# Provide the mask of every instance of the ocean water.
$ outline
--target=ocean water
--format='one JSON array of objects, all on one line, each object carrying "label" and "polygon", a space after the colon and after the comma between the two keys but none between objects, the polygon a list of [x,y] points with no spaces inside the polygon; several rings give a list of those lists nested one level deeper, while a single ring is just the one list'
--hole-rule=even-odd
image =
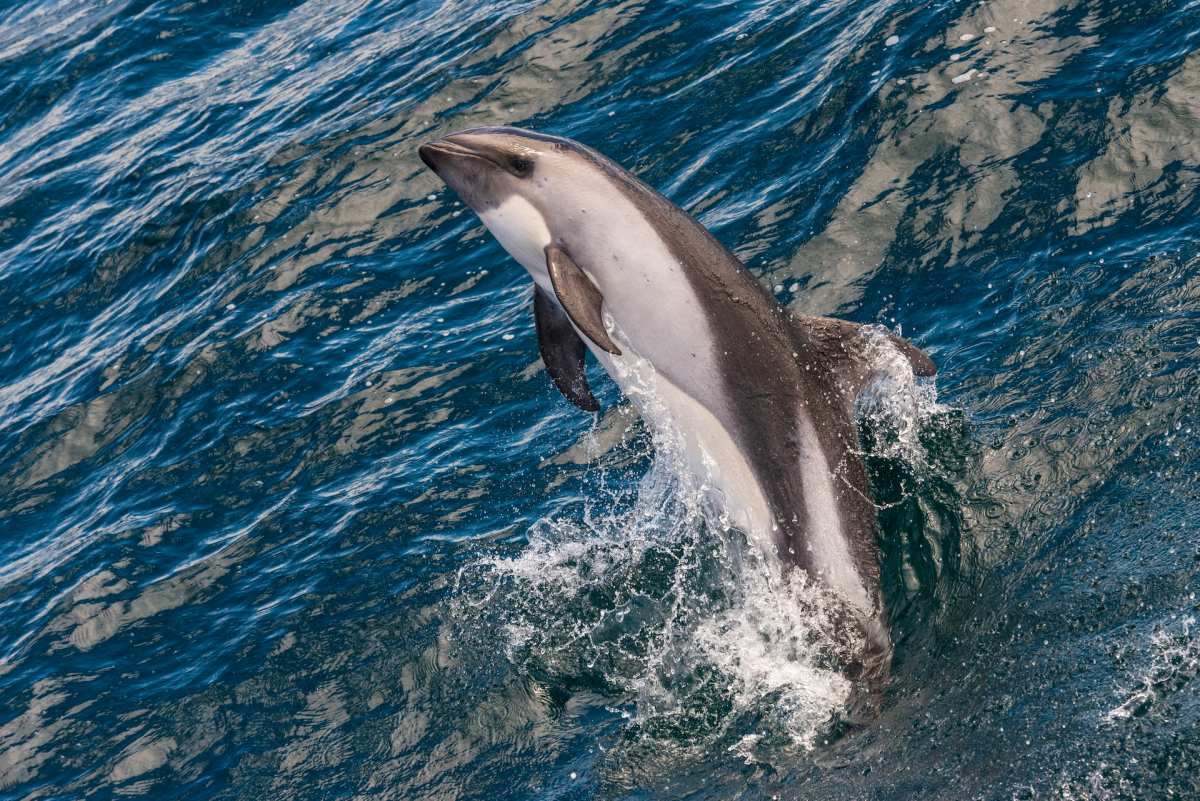
[{"label": "ocean water", "polygon": [[[0,799],[449,799],[1200,799],[1200,5],[1194,0],[605,2],[10,0],[0,4]],[[418,143],[471,125],[504,123],[572,136],[612,156],[697,217],[791,308],[901,329],[941,366],[932,384],[893,371],[860,406],[861,435],[879,511],[879,546],[897,656],[879,719],[860,728],[839,725],[849,685],[833,666],[841,637],[817,586],[767,583],[756,550],[707,506],[594,364],[591,379],[606,413],[584,415],[558,396],[538,362],[527,277],[416,157]]]}]

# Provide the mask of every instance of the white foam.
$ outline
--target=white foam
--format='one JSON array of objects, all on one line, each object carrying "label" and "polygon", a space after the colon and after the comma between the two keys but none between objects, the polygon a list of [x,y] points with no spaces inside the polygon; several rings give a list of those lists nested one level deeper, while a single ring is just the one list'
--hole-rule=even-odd
[{"label": "white foam", "polygon": [[1109,762],[1101,761],[1096,768],[1090,770],[1083,779],[1063,781],[1058,790],[1058,797],[1065,801],[1106,801],[1136,797],[1135,787],[1125,776],[1115,775]]},{"label": "white foam", "polygon": [[[630,726],[670,720],[702,705],[733,703],[723,722],[752,711],[771,728],[803,747],[812,748],[833,716],[845,705],[852,688],[841,669],[863,645],[853,627],[838,623],[842,606],[824,586],[810,584],[802,571],[792,571],[786,581],[780,577],[776,560],[768,560],[738,532],[726,528],[727,516],[704,487],[691,484],[688,471],[661,451],[637,487],[631,509],[616,513],[599,510],[622,507],[621,493],[601,491],[589,501],[582,525],[563,519],[542,519],[530,532],[528,546],[514,557],[481,559],[463,572],[474,573],[480,588],[466,601],[487,614],[499,614],[508,661],[549,674],[603,673],[606,684],[620,689],[627,698]],[[718,738],[724,723],[698,737]]]},{"label": "white foam", "polygon": [[861,651],[863,643],[853,630],[835,625],[838,603],[825,588],[810,582],[802,571],[792,571],[782,586],[764,581],[765,575],[754,572],[741,576],[745,581],[743,602],[702,622],[695,632],[695,641],[709,662],[732,679],[736,708],[749,709],[765,699],[771,699],[770,717],[798,744],[811,749],[829,718],[847,703],[852,686],[842,673],[831,667]]},{"label": "white foam", "polygon": [[1190,681],[1200,675],[1200,639],[1194,635],[1195,618],[1189,616],[1180,621],[1178,627],[1155,632],[1150,638],[1149,649],[1151,656],[1149,665],[1131,688],[1124,690],[1125,699],[1104,715],[1104,720],[1110,724],[1145,714],[1165,694]]},{"label": "white foam", "polygon": [[867,355],[873,369],[872,379],[856,399],[855,412],[858,419],[870,421],[885,428],[889,434],[877,446],[882,456],[900,459],[918,468],[926,465],[926,455],[919,439],[920,428],[931,418],[948,411],[948,407],[938,402],[936,385],[932,382],[918,382],[908,360],[891,341],[888,330],[882,326],[870,326],[866,329],[868,340]]}]

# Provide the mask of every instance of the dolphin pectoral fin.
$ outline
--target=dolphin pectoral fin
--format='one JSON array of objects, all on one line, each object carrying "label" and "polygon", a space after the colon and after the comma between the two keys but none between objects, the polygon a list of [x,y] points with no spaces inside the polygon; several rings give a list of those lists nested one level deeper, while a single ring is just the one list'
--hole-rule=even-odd
[{"label": "dolphin pectoral fin", "polygon": [[534,313],[540,354],[555,385],[569,401],[584,411],[597,412],[600,406],[590,390],[584,369],[586,346],[575,331],[563,310],[542,290],[535,286],[534,297]]},{"label": "dolphin pectoral fin", "polygon": [[545,249],[547,266],[556,297],[574,325],[602,349],[614,355],[621,355],[621,351],[611,340],[603,323],[601,309],[604,297],[592,281],[564,250],[551,243]]}]

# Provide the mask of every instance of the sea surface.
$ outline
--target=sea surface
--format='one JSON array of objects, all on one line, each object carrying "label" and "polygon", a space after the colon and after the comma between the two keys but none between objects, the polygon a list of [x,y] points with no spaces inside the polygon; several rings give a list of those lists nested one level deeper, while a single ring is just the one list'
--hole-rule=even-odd
[{"label": "sea surface", "polygon": [[[600,799],[1063,800],[1200,799],[1200,3],[1195,0],[496,1],[4,0],[0,3],[0,799]],[[573,137],[605,152],[696,216],[791,308],[899,329],[941,366],[935,382],[897,375],[876,385],[860,409],[862,443],[880,511],[878,538],[896,662],[877,721],[843,726],[848,682],[830,663],[830,623],[812,586],[766,582],[743,535],[712,514],[595,364],[590,375],[605,412],[585,415],[556,394],[537,357],[528,277],[416,156],[419,142],[476,124],[514,124]]]}]

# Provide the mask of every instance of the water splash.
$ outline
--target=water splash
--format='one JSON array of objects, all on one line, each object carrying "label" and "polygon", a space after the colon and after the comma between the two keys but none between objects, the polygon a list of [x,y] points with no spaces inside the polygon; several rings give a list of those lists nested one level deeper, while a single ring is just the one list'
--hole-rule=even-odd
[{"label": "water splash", "polygon": [[[558,515],[537,522],[528,534],[528,544],[518,555],[485,557],[464,571],[477,591],[476,608],[498,610],[507,660],[518,670],[548,683],[612,694],[628,718],[628,730],[641,737],[683,738],[696,745],[718,742],[736,720],[754,719],[756,730],[727,749],[750,761],[765,735],[812,750],[851,697],[852,686],[843,669],[861,655],[865,643],[839,597],[798,570],[783,574],[773,552],[749,540],[733,522],[709,483],[689,469],[678,438],[670,436],[669,420],[648,389],[642,410],[655,434],[655,453],[650,469],[636,486],[624,492],[603,480],[585,504],[582,522]],[[921,422],[939,409],[934,388],[915,385],[911,368],[880,333],[871,353],[880,369],[860,412],[892,429],[894,455],[912,460],[921,453],[917,435]]]},{"label": "water splash", "polygon": [[1125,690],[1126,699],[1103,715],[1105,722],[1114,723],[1145,715],[1160,701],[1180,690],[1200,674],[1200,642],[1195,633],[1196,618],[1189,616],[1179,622],[1179,626],[1155,631],[1149,641],[1150,663],[1131,689]]},{"label": "water splash", "polygon": [[927,466],[926,452],[919,439],[920,430],[934,417],[950,410],[938,401],[937,388],[933,380],[918,381],[908,360],[891,341],[888,329],[880,324],[864,327],[868,344],[867,357],[873,368],[873,377],[855,401],[855,415],[859,422],[871,425],[877,435],[872,446],[875,455],[903,460],[918,469]]},{"label": "water splash", "polygon": [[768,721],[805,749],[812,749],[834,714],[845,707],[853,687],[839,668],[860,654],[866,644],[856,627],[847,625],[847,618],[839,613],[842,605],[826,589],[809,581],[802,571],[792,571],[781,585],[763,581],[764,571],[755,571],[743,577],[747,582],[741,604],[721,612],[699,625],[695,638],[705,657],[723,674],[731,678],[736,709],[752,709],[769,702]]},{"label": "water splash", "polygon": [[[685,730],[696,744],[719,739],[729,724],[746,714],[763,718],[763,725],[806,747],[812,747],[820,731],[846,702],[851,688],[840,668],[862,645],[837,613],[841,604],[798,571],[781,580],[777,568],[731,526],[703,488],[690,483],[675,463],[659,454],[636,489],[633,505],[625,512],[595,513],[602,502],[594,498],[582,523],[550,518],[533,526],[527,547],[516,556],[483,558],[469,570],[485,589],[475,607],[499,610],[507,659],[519,670],[553,684],[599,690],[613,695],[641,736],[670,738]],[[606,502],[618,507],[622,500],[611,496]]]}]

